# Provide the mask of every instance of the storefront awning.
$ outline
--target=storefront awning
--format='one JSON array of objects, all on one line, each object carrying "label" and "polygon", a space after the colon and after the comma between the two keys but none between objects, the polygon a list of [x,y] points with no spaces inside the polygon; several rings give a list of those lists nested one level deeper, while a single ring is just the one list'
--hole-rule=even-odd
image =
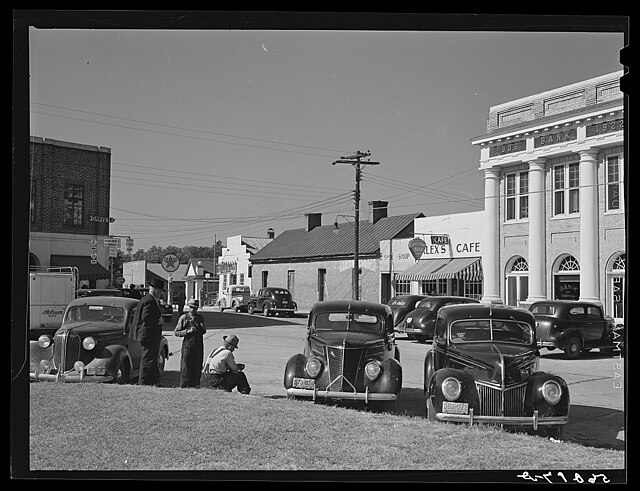
[{"label": "storefront awning", "polygon": [[396,275],[396,279],[402,280],[417,281],[439,279],[463,279],[466,281],[478,281],[482,280],[482,273],[481,258],[477,257],[467,257],[463,258],[429,259],[419,261],[408,269]]},{"label": "storefront awning", "polygon": [[87,280],[91,281],[101,279],[109,279],[110,275],[108,270],[98,263],[92,264],[90,256],[58,255],[52,255],[50,261],[50,265],[56,267],[65,266],[76,267],[78,270],[80,280]]}]

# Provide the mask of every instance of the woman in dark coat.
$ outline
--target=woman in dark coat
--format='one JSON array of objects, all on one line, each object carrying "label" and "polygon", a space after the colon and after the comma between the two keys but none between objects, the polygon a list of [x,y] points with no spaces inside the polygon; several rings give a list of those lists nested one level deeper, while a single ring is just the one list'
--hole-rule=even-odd
[{"label": "woman in dark coat", "polygon": [[199,303],[198,299],[190,299],[188,303],[189,311],[180,316],[173,334],[178,337],[183,337],[181,356],[181,370],[180,387],[199,387],[204,353],[204,347],[203,336],[206,331],[203,314],[198,313]]}]

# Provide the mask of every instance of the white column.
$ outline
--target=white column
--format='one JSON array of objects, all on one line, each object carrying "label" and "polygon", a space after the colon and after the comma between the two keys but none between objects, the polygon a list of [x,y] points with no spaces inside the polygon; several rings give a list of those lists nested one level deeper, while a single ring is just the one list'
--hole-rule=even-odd
[{"label": "white column", "polygon": [[485,229],[482,259],[483,269],[483,292],[482,303],[503,303],[500,294],[500,279],[499,256],[500,245],[499,234],[499,223],[500,215],[499,210],[500,196],[499,189],[500,169],[485,169]]},{"label": "white column", "polygon": [[546,159],[540,158],[529,162],[529,234],[528,241],[529,293],[526,303],[528,303],[546,299],[545,275],[546,271],[545,256],[545,247],[546,243],[545,232],[545,165]]},{"label": "white column", "polygon": [[598,152],[597,148],[580,152],[579,174],[580,224],[580,300],[589,301],[600,303],[599,288],[599,266],[598,201],[597,160]]}]

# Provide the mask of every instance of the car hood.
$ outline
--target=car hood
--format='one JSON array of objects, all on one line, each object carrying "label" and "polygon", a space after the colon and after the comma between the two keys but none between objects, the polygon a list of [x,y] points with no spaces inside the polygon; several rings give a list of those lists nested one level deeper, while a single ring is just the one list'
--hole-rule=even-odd
[{"label": "car hood", "polygon": [[383,341],[382,335],[357,332],[348,332],[340,331],[341,332],[332,331],[326,332],[314,333],[309,338],[312,345],[321,346],[327,346],[351,348],[361,348],[370,346]]},{"label": "car hood", "polygon": [[525,380],[535,368],[537,358],[536,349],[530,346],[522,346],[492,343],[472,343],[462,346],[457,346],[449,351],[450,360],[458,367],[462,368],[471,373],[476,381],[487,382],[500,385],[515,383]]},{"label": "car hood", "polygon": [[120,333],[124,331],[124,325],[112,322],[80,321],[64,324],[59,331],[66,331],[68,330],[76,332],[79,336],[96,335],[100,335],[114,333]]}]

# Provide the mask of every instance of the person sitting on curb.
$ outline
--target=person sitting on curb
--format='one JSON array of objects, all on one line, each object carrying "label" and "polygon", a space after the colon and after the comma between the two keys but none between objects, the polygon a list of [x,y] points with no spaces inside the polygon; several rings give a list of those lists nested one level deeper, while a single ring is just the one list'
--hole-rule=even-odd
[{"label": "person sitting on curb", "polygon": [[251,390],[246,376],[242,370],[245,368],[244,364],[235,362],[233,351],[238,348],[239,338],[233,334],[228,336],[223,336],[223,345],[212,351],[207,358],[202,371],[201,388],[221,389],[230,392],[237,387],[238,392],[248,395]]}]

